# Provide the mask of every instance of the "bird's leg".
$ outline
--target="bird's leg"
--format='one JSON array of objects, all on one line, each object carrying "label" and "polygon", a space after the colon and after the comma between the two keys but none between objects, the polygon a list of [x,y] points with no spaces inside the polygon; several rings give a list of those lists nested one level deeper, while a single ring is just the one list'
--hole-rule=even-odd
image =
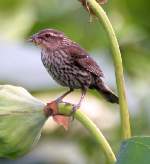
[{"label": "bird's leg", "polygon": [[75,111],[76,113],[76,110],[80,108],[82,102],[86,94],[86,89],[82,89],[82,93],[79,101],[78,104],[74,105],[73,104],[72,115]]},{"label": "bird's leg", "polygon": [[72,90],[75,90],[70,88],[70,90],[66,92],[61,96],[56,99],[55,101],[58,103],[60,103],[64,97],[65,97],[70,93],[74,91]]}]

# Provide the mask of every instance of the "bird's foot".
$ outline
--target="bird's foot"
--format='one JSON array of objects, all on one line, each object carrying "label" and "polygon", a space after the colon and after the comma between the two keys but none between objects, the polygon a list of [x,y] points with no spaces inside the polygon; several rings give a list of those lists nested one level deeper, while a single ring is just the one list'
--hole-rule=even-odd
[{"label": "bird's foot", "polygon": [[74,113],[80,108],[80,104],[75,104],[77,105],[73,105],[72,112],[73,113]]},{"label": "bird's foot", "polygon": [[64,101],[59,102],[62,103],[66,105],[72,105],[70,102]]},{"label": "bird's foot", "polygon": [[58,104],[63,102],[61,97],[60,97],[56,99],[55,98],[55,102]]},{"label": "bird's foot", "polygon": [[72,110],[70,114],[71,117],[72,115],[72,122],[74,120],[75,116],[75,112],[80,108],[80,104],[73,104],[73,106]]}]

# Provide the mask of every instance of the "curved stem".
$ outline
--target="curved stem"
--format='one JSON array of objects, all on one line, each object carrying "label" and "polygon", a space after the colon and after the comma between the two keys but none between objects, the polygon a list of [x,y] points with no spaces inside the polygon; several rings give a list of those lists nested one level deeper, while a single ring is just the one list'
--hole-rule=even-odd
[{"label": "curved stem", "polygon": [[111,48],[113,53],[113,59],[115,67],[116,80],[119,97],[120,111],[121,121],[122,133],[123,139],[126,139],[131,137],[131,134],[129,116],[128,108],[125,91],[125,87],[123,73],[122,60],[120,51],[117,39],[115,33],[111,24],[105,12],[101,6],[94,0],[87,0],[87,1],[104,27],[107,33],[111,44]]},{"label": "curved stem", "polygon": [[[109,144],[106,139],[98,128],[84,113],[79,110],[78,110],[74,113],[74,117],[88,130],[98,144],[105,154],[110,164],[114,164],[116,162],[116,158]],[[72,110],[72,106],[70,105],[65,105],[59,104],[59,112],[63,114],[68,115]]]}]

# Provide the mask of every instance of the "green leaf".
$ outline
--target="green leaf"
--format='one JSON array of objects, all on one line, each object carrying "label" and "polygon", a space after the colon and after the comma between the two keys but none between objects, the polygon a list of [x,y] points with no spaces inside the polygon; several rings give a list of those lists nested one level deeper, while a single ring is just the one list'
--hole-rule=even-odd
[{"label": "green leaf", "polygon": [[37,142],[38,141],[41,134],[41,130],[46,120],[46,118],[43,111],[45,104],[31,96],[26,90],[20,87],[18,87],[7,85],[0,85],[0,157],[17,158],[15,157],[21,156],[28,152]]},{"label": "green leaf", "polygon": [[122,143],[120,153],[119,151],[118,159],[116,164],[149,164],[150,162],[150,137],[134,137],[132,138],[127,140]]}]

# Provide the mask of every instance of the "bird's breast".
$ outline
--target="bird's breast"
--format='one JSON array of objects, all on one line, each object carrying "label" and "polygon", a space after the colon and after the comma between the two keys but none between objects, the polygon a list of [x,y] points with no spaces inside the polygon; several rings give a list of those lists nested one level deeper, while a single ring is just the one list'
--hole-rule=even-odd
[{"label": "bird's breast", "polygon": [[75,65],[73,60],[69,54],[66,54],[66,52],[62,50],[57,50],[59,51],[42,51],[42,53],[41,58],[44,65],[48,72],[53,78],[55,80],[60,84],[64,86],[67,86],[71,88],[81,88],[83,84],[90,85],[91,77],[89,72],[85,71],[77,66]]},{"label": "bird's breast", "polygon": [[56,67],[63,68],[64,66],[64,65],[68,63],[68,65],[70,60],[68,55],[62,50],[57,50],[53,51],[49,50],[42,50],[41,57],[43,63],[46,68],[49,67],[47,68],[58,66]]},{"label": "bird's breast", "polygon": [[62,50],[57,50],[53,51],[43,50],[41,54],[41,58],[44,65],[48,72],[53,78],[55,80],[62,85],[65,85],[66,86],[67,81],[66,81],[67,79],[66,74],[69,70],[70,60],[68,55]]}]

